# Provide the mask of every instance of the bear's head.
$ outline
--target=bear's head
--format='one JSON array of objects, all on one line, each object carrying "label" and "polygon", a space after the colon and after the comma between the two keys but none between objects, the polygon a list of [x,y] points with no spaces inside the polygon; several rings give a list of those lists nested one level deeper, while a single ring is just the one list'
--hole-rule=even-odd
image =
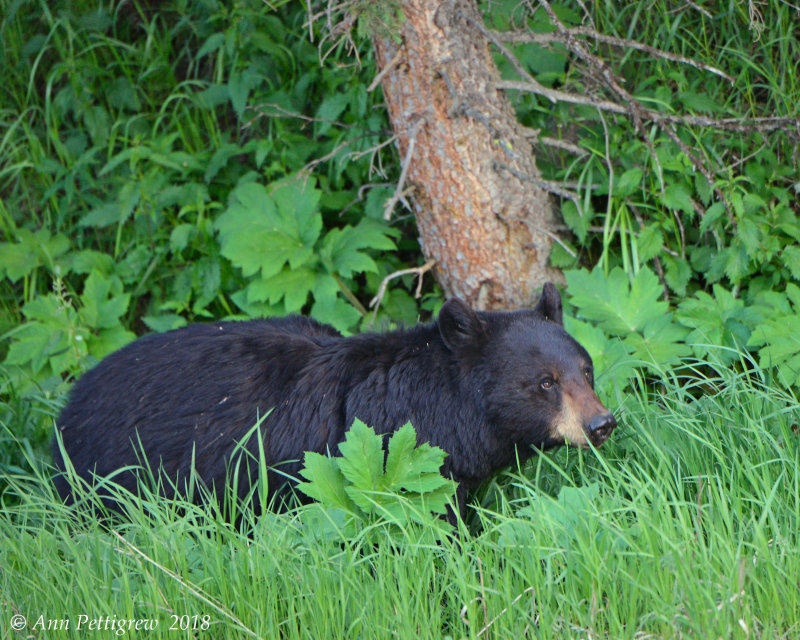
[{"label": "bear's head", "polygon": [[563,329],[561,295],[553,283],[546,283],[540,301],[533,309],[507,312],[476,312],[461,300],[451,299],[443,307],[439,315],[438,324],[443,341],[461,365],[464,382],[474,387],[473,391],[480,395],[488,420],[501,438],[508,438],[518,445],[546,448],[567,442],[584,447],[602,445],[617,425],[614,415],[601,403],[594,390],[594,371],[592,359],[584,348]]}]

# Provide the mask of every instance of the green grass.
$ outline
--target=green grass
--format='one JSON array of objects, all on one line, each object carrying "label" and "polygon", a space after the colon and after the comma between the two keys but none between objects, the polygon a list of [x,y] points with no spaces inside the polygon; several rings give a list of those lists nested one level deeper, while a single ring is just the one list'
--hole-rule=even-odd
[{"label": "green grass", "polygon": [[752,373],[749,377],[720,368],[716,374],[663,380],[657,398],[621,397],[621,427],[604,450],[583,452],[567,449],[535,458],[522,472],[504,474],[482,492],[458,538],[431,544],[425,530],[392,527],[375,520],[352,539],[321,539],[302,525],[302,512],[245,516],[240,530],[193,506],[149,498],[126,500],[127,518],[109,530],[83,511],[58,504],[46,472],[9,475],[0,520],[0,625],[21,613],[34,625],[39,617],[70,620],[71,631],[36,632],[37,637],[84,637],[75,628],[80,616],[159,620],[149,638],[176,637],[168,627],[182,616],[205,616],[210,628],[181,633],[181,637],[350,638],[414,637],[669,638],[796,638],[800,632],[800,434],[800,402]]}]

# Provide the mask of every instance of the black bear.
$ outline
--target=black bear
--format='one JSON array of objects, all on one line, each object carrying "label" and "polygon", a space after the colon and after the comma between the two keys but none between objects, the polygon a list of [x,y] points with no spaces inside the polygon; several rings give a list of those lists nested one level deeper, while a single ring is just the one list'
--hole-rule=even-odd
[{"label": "black bear", "polygon": [[[476,486],[495,470],[531,456],[533,451],[569,442],[581,446],[602,444],[616,426],[616,420],[595,395],[593,363],[587,351],[563,329],[560,292],[549,282],[533,310],[478,313],[456,298],[443,305],[436,323],[401,330],[344,337],[333,328],[303,316],[195,325],[139,339],[104,359],[77,382],[57,423],[66,450],[78,474],[87,479],[141,463],[142,450],[151,469],[161,467],[167,479],[186,478],[192,463],[205,485],[219,489],[226,481],[229,463],[239,441],[251,434],[242,446],[257,457],[260,446],[252,428],[261,416],[260,430],[271,496],[299,471],[305,451],[338,454],[338,446],[356,417],[386,435],[410,420],[419,438],[448,452],[441,472],[459,482],[459,507],[463,509],[464,490]],[[135,488],[136,473],[124,470],[113,479],[129,489]],[[238,488],[243,496],[251,486],[248,465],[241,465]],[[61,475],[55,480],[61,496],[70,500],[70,486]],[[64,468],[57,442],[54,448],[57,468]]]}]

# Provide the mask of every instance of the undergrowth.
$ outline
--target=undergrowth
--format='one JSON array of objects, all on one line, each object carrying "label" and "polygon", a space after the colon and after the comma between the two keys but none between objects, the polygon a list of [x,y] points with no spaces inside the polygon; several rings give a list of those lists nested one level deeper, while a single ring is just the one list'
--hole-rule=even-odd
[{"label": "undergrowth", "polygon": [[[171,637],[170,625],[189,625],[195,637],[388,637],[413,635],[420,638],[539,637],[658,637],[793,638],[799,633],[800,599],[796,581],[800,571],[800,404],[794,395],[765,382],[762,370],[743,375],[707,360],[694,366],[715,375],[685,373],[681,380],[663,377],[660,395],[634,394],[622,398],[621,427],[603,449],[586,451],[569,448],[534,457],[523,469],[502,474],[475,496],[467,521],[458,523],[457,534],[431,539],[429,525],[375,511],[354,530],[319,527],[319,504],[305,505],[284,513],[243,511],[236,526],[214,509],[156,497],[144,490],[141,496],[120,497],[125,517],[99,522],[87,501],[68,508],[57,499],[48,473],[36,464],[11,475],[0,513],[0,619],[5,626],[14,614],[25,616],[30,633],[38,620],[69,620],[71,629],[38,634],[47,637],[84,637],[75,627],[80,615],[111,620],[158,620],[148,637]],[[395,493],[389,504],[403,504],[403,493]]]}]

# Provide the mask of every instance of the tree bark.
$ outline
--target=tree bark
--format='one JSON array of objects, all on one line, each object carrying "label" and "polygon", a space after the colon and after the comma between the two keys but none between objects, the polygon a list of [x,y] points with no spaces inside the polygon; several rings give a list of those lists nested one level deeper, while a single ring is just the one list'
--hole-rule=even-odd
[{"label": "tree bark", "polygon": [[447,296],[458,296],[480,309],[522,308],[533,305],[537,290],[547,281],[564,281],[561,273],[548,265],[554,217],[547,193],[534,182],[539,177],[531,147],[504,94],[495,88],[500,76],[489,49],[488,42],[476,25],[483,22],[473,0],[401,0],[404,17],[398,39],[376,36],[374,43],[386,103],[403,159],[408,155],[407,179],[414,188],[413,199],[423,253],[436,261],[436,275]]}]

